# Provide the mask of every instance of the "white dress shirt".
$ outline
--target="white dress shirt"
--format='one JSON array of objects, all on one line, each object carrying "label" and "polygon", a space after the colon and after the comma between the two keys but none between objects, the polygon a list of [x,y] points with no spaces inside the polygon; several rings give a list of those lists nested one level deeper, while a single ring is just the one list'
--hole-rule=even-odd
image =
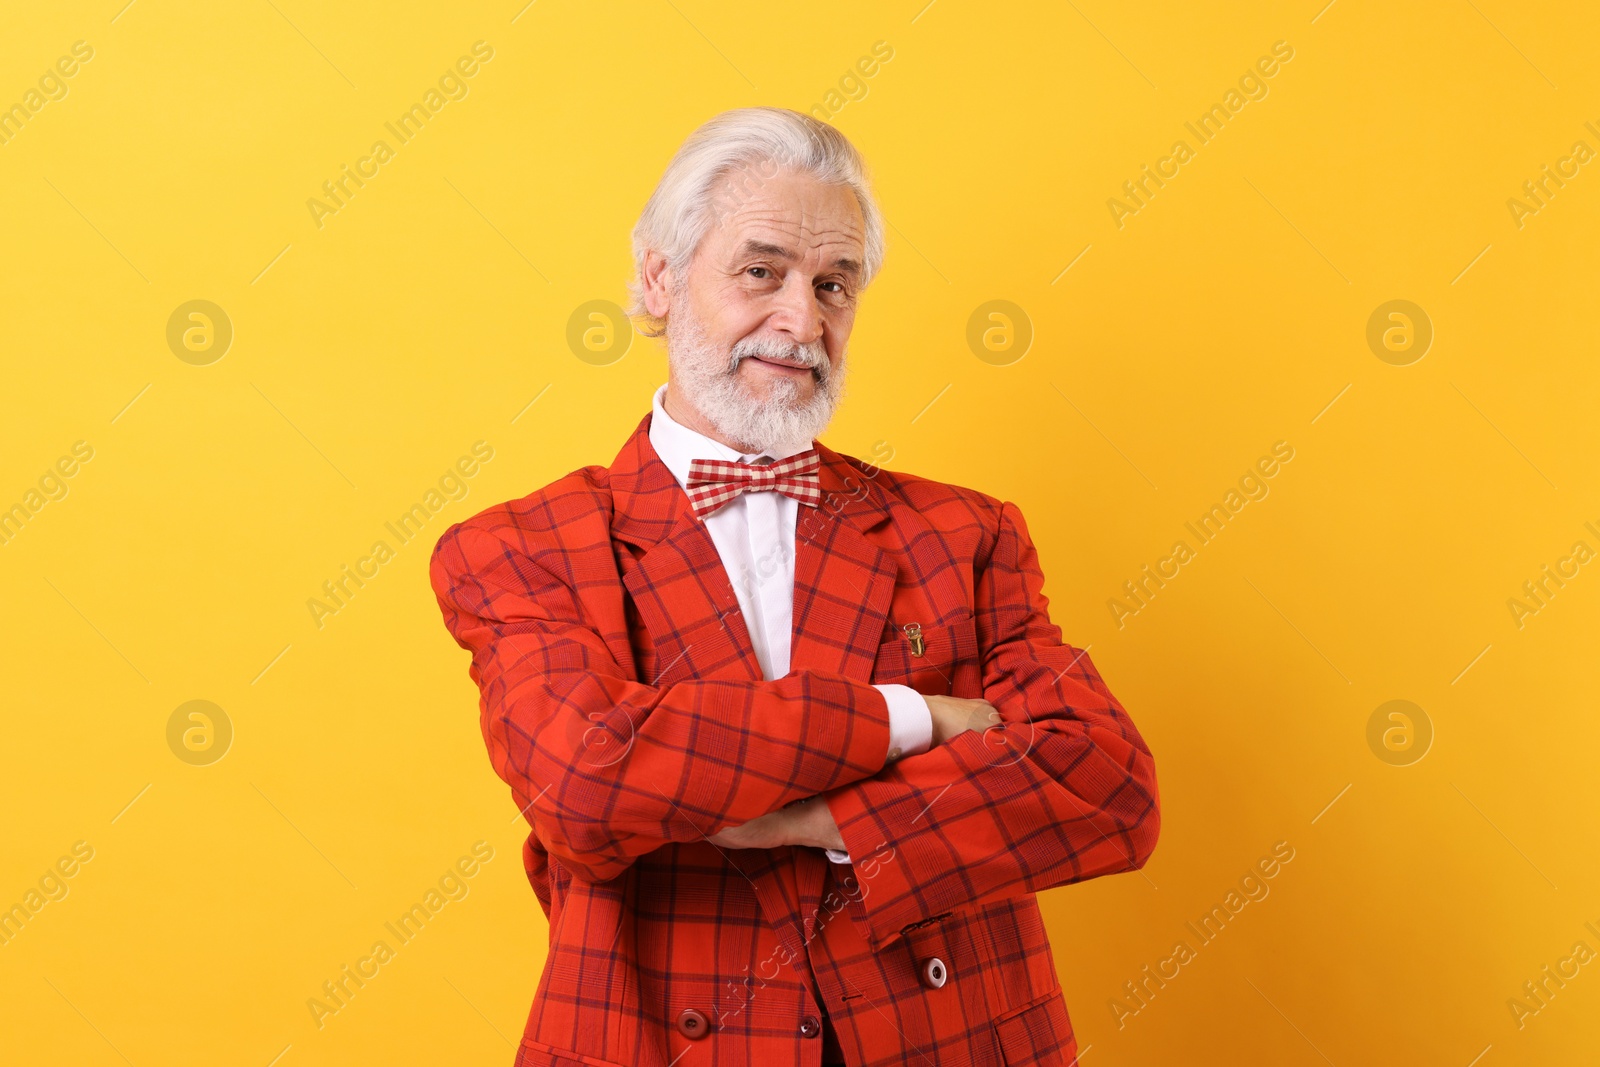
[{"label": "white dress shirt", "polygon": [[[767,681],[789,674],[794,594],[794,547],[799,501],[777,491],[743,492],[705,519],[706,526],[735,591],[758,662]],[[662,384],[654,394],[649,435],[651,445],[681,486],[685,486],[692,459],[774,462],[805,451],[807,447],[742,454],[671,419],[662,402],[668,385]],[[907,685],[876,684],[888,703],[890,760],[924,751],[932,744],[932,718],[924,696]],[[825,848],[828,858],[837,863],[851,863],[846,851]]]}]

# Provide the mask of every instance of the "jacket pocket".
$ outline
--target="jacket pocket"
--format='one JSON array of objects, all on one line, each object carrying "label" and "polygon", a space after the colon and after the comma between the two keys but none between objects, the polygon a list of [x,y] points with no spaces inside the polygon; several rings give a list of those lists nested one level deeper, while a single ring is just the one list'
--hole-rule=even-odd
[{"label": "jacket pocket", "polygon": [[1077,1048],[1062,991],[1056,989],[1036,1003],[1014,1011],[996,1020],[993,1025],[995,1035],[1004,1063],[1011,1067],[1070,1067],[1077,1063]]},{"label": "jacket pocket", "polygon": [[[876,684],[902,684],[926,695],[981,695],[981,676],[974,619],[969,611],[942,622],[927,622],[894,619],[888,624],[877,651],[871,681]],[[920,640],[920,653],[906,629],[908,625]]]},{"label": "jacket pocket", "polygon": [[570,1051],[560,1049],[535,1041],[524,1039],[519,1049],[514,1067],[623,1067],[623,1065]]}]

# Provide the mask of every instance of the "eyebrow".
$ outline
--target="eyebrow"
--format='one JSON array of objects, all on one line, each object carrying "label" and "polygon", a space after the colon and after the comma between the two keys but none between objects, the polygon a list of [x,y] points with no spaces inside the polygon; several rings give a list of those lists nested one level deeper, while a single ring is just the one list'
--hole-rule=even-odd
[{"label": "eyebrow", "polygon": [[[798,258],[792,250],[773,244],[748,238],[739,249],[736,258],[742,258],[752,255],[765,255],[791,261]],[[848,257],[840,257],[833,262],[832,266],[857,275],[861,274],[861,267],[859,262]]]}]

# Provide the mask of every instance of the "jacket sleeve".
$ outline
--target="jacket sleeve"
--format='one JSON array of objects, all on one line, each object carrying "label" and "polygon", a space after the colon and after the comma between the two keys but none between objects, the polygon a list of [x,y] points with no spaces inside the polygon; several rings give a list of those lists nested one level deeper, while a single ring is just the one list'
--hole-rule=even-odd
[{"label": "jacket sleeve", "polygon": [[916,923],[974,903],[1015,896],[1143,866],[1154,848],[1159,828],[1158,797],[1152,756],[1127,714],[1105,685],[1085,652],[1061,642],[1061,632],[1049,619],[1037,555],[1018,507],[1003,502],[993,549],[975,582],[975,618],[982,665],[983,697],[997,709],[1001,722],[984,732],[969,731],[924,753],[891,764],[879,775],[827,793],[828,804],[856,868],[871,943],[879,947]]},{"label": "jacket sleeve", "polygon": [[618,876],[639,856],[670,842],[698,841],[727,826],[741,824],[789,803],[877,773],[887,761],[889,726],[886,698],[876,687],[835,674],[799,670],[777,680],[686,680],[660,687],[631,680],[599,633],[587,624],[579,596],[555,575],[559,553],[553,550],[535,559],[489,529],[460,524],[445,532],[434,551],[429,574],[448,630],[472,655],[469,673],[480,689],[480,724],[495,772],[509,784],[540,843],[576,877],[599,882]]}]

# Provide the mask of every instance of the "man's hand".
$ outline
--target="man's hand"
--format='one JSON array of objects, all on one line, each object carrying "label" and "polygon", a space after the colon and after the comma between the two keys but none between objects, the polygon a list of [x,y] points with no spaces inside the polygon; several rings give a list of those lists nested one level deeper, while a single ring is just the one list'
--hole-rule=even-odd
[{"label": "man's hand", "polygon": [[924,695],[933,721],[933,745],[946,744],[955,737],[969,730],[981,732],[1001,724],[1000,714],[988,701],[977,698],[963,698],[945,695]]},{"label": "man's hand", "polygon": [[818,798],[811,798],[779,809],[738,826],[726,827],[706,839],[716,845],[729,848],[769,848],[791,845],[844,850],[845,845],[827,804]]}]

